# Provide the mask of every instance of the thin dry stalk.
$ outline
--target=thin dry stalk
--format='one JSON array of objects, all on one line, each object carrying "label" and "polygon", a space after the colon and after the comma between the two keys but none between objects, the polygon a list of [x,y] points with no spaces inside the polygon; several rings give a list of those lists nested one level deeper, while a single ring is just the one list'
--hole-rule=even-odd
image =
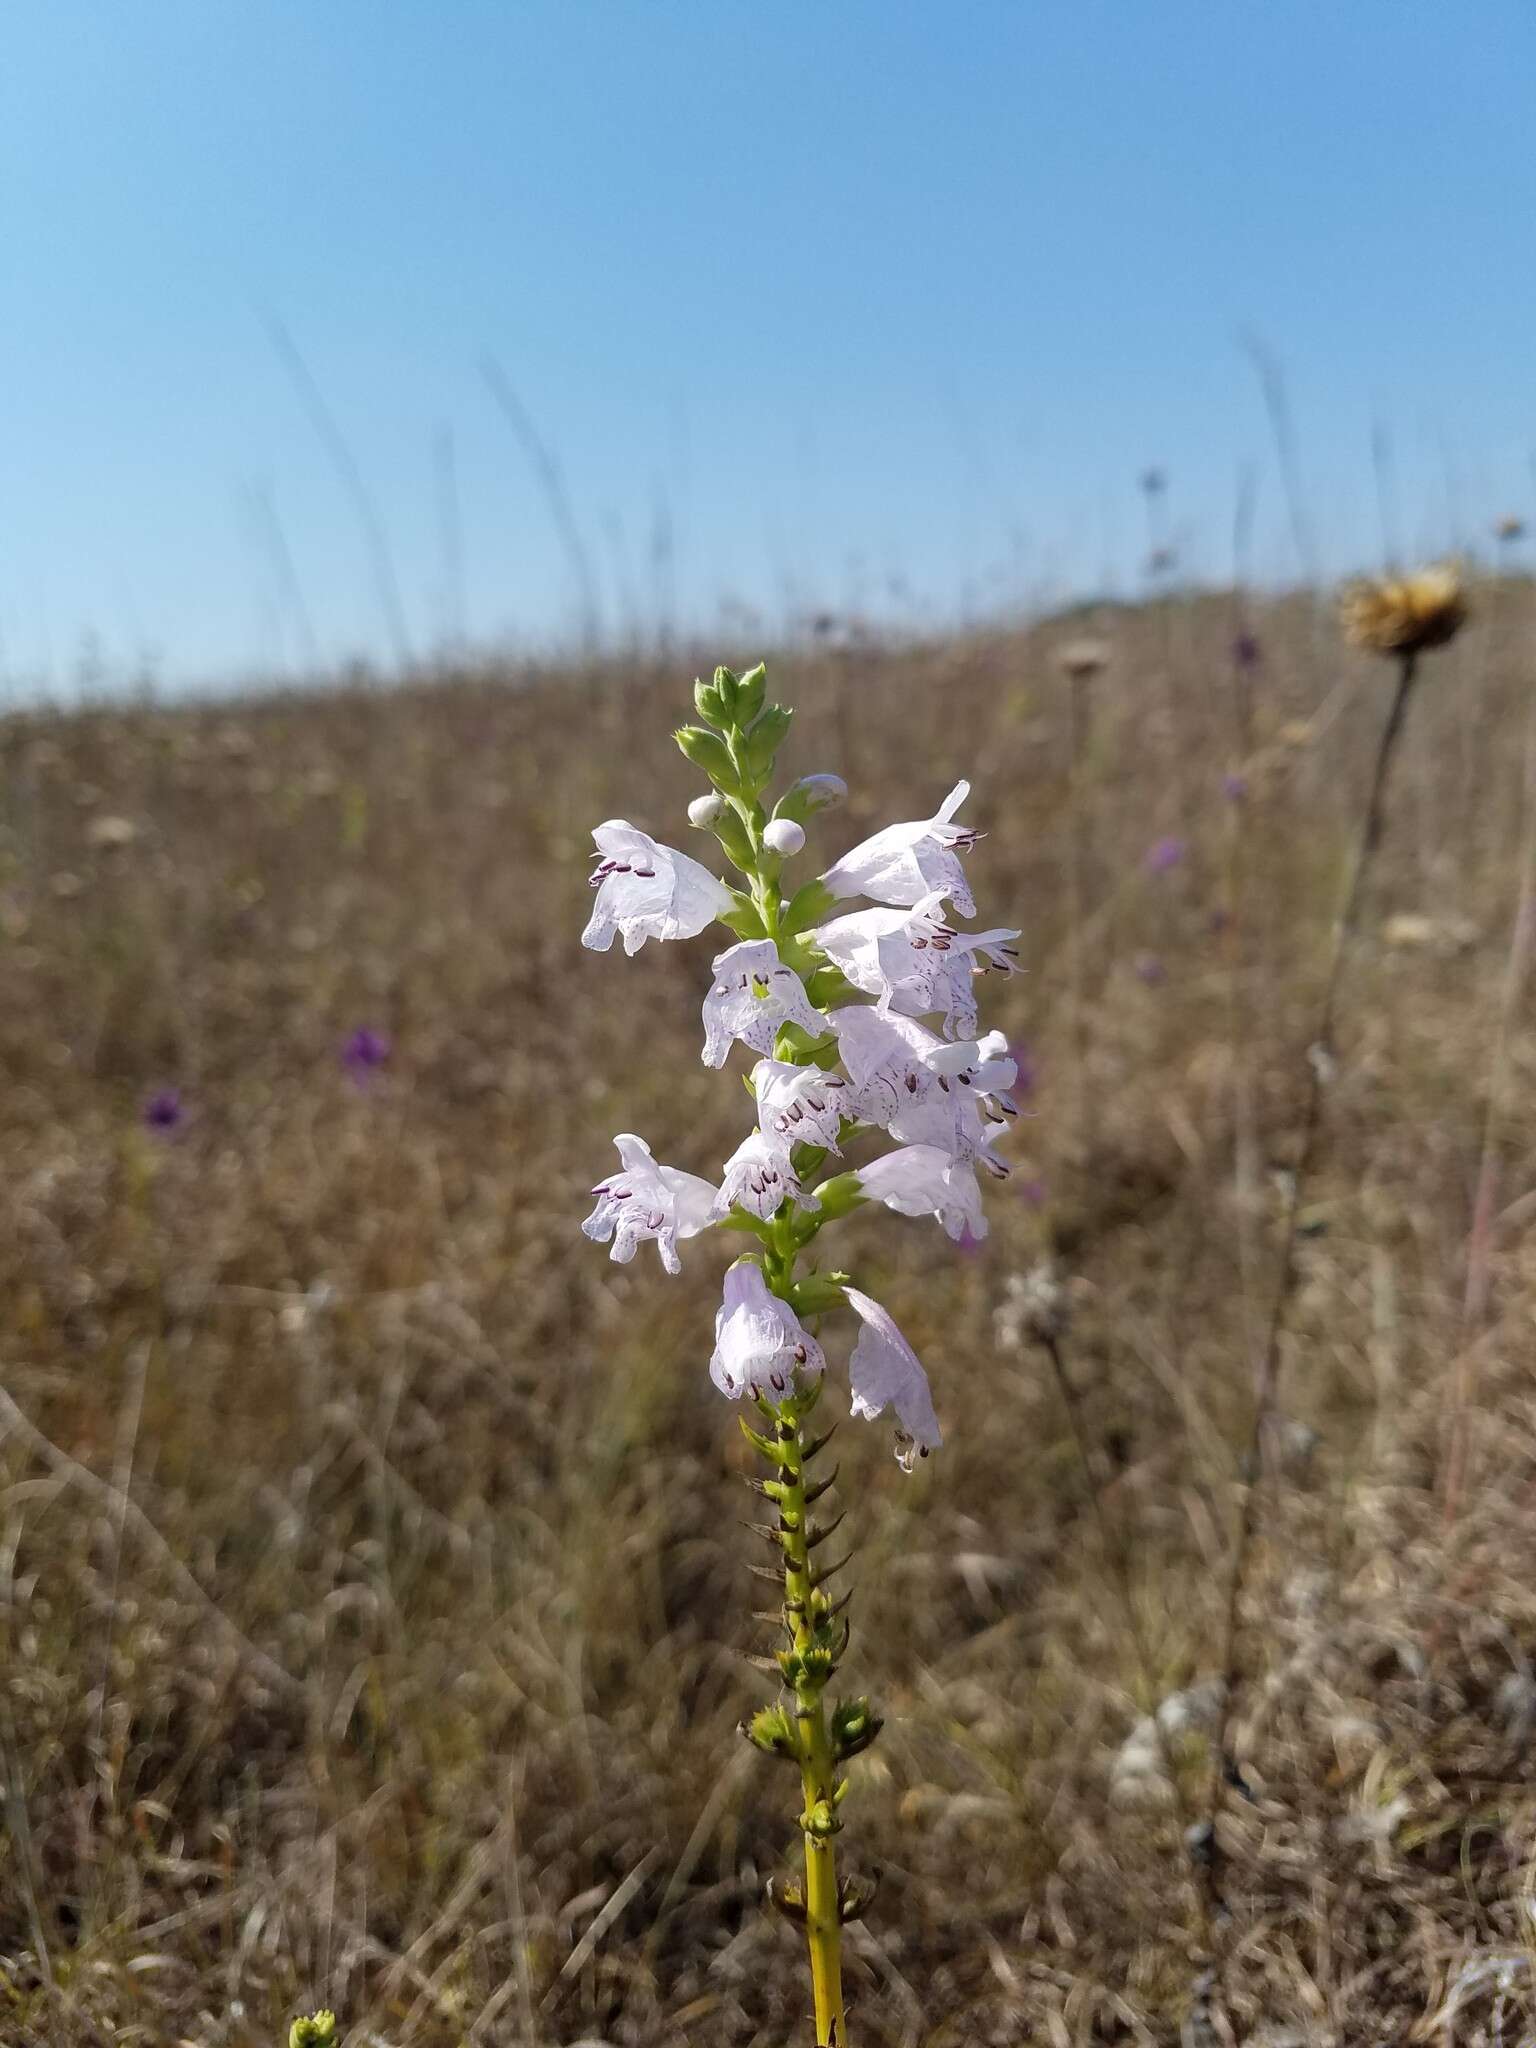
[{"label": "thin dry stalk", "polygon": [[1357,933],[1366,883],[1383,835],[1386,793],[1416,674],[1416,658],[1412,653],[1401,656],[1393,701],[1380,735],[1357,851],[1343,906],[1337,921],[1317,1032],[1308,1054],[1309,1077],[1300,1148],[1286,1197],[1279,1270],[1259,1364],[1252,1423],[1241,1471],[1242,1501],[1222,1624],[1222,1690],[1208,1814],[1207,1908],[1213,1924],[1223,1920],[1215,1826],[1223,1783],[1240,1782],[1230,1750],[1240,1683],[1241,1607],[1258,1527],[1262,1494],[1264,1445],[1276,1410],[1282,1337],[1297,1278],[1300,1216],[1322,1126],[1325,1089],[1335,1066],[1335,1017],[1343,973]]},{"label": "thin dry stalk", "polygon": [[1491,1258],[1499,1190],[1499,1152],[1508,1106],[1512,1039],[1529,973],[1536,934],[1536,706],[1534,702],[1527,717],[1523,779],[1523,815],[1519,886],[1490,1065],[1479,1166],[1468,1242],[1459,1357],[1450,1381],[1448,1411],[1442,1437],[1444,1449],[1443,1516],[1447,1536],[1456,1522],[1466,1481],[1472,1407],[1476,1397],[1480,1349],[1470,1340],[1486,1318],[1491,1286]]}]

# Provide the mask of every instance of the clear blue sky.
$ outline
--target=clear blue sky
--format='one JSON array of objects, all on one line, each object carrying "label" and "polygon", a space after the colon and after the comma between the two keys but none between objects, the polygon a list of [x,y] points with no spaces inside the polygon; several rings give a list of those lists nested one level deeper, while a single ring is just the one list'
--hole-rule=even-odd
[{"label": "clear blue sky", "polygon": [[[536,480],[478,367],[493,353],[559,460],[610,628],[670,611],[740,654],[753,636],[720,606],[870,608],[926,618],[1112,577],[1134,588],[1145,541],[1137,472],[1158,462],[1190,569],[1225,575],[1238,469],[1259,464],[1256,569],[1294,569],[1258,384],[1236,338],[1256,329],[1285,361],[1311,515],[1330,569],[1380,553],[1371,430],[1390,429],[1402,544],[1431,547],[1532,502],[1536,13],[1529,0],[1114,0],[782,0],[35,0],[0,22],[0,675],[68,682],[89,635],[110,667],[150,656],[169,678],[228,675],[386,647],[387,625],[360,525],[270,332],[285,327],[351,449],[394,563],[411,647],[427,653],[451,630],[539,645],[575,630],[576,585]],[[672,528],[670,595],[653,537]]]}]

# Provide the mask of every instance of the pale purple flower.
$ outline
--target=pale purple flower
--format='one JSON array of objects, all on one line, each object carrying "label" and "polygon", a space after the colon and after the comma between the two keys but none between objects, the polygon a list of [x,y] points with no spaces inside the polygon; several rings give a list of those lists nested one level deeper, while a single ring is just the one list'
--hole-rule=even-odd
[{"label": "pale purple flower", "polygon": [[1235,771],[1223,775],[1221,786],[1223,796],[1230,802],[1239,803],[1247,797],[1249,787],[1247,778]]},{"label": "pale purple flower", "polygon": [[877,997],[879,1011],[915,1016],[941,1012],[946,1038],[972,1037],[979,1021],[973,978],[990,967],[1011,975],[1016,969],[1017,957],[1007,942],[1020,937],[1017,928],[996,928],[980,933],[961,932],[948,924],[942,914],[944,894],[935,890],[910,908],[874,908],[837,918],[810,933],[811,938],[857,989]]},{"label": "pale purple flower", "polygon": [[1137,955],[1133,964],[1133,970],[1140,981],[1148,987],[1162,986],[1167,977],[1165,965],[1157,955],[1147,953]]},{"label": "pale purple flower", "polygon": [[1043,1207],[1049,1199],[1048,1185],[1039,1178],[1023,1181],[1017,1190],[1029,1207]]},{"label": "pale purple flower", "polygon": [[785,1158],[796,1143],[812,1144],[838,1154],[840,1128],[844,1116],[853,1116],[852,1090],[845,1077],[814,1067],[804,1067],[766,1058],[756,1064],[750,1076],[759,1107],[759,1128]]},{"label": "pale purple flower", "polygon": [[857,1118],[883,1126],[901,1143],[937,1146],[956,1157],[977,1159],[999,1178],[1009,1170],[990,1148],[1000,1126],[1017,1113],[1010,1093],[1015,1071],[1001,1033],[991,1033],[981,1040],[947,1044],[918,1021],[863,1006],[849,1006],[830,1013],[845,1069],[853,1085]]},{"label": "pale purple flower", "polygon": [[725,1063],[732,1040],[739,1039],[760,1054],[771,1055],[780,1025],[791,1021],[815,1036],[824,1035],[827,1020],[810,1004],[798,974],[783,964],[772,940],[741,941],[717,956],[713,963],[714,980],[702,1007],[705,1031],[704,1064],[717,1068]]},{"label": "pale purple flower", "polygon": [[1159,839],[1148,849],[1143,861],[1143,866],[1148,873],[1156,875],[1166,874],[1179,866],[1185,858],[1187,851],[1187,842],[1174,834]]},{"label": "pale purple flower", "polygon": [[777,1144],[759,1128],[752,1131],[725,1164],[720,1190],[711,1211],[716,1221],[724,1218],[735,1205],[765,1221],[772,1218],[786,1199],[803,1209],[813,1210],[820,1206],[815,1198],[805,1194],[782,1145]]},{"label": "pale purple flower", "polygon": [[718,1389],[729,1398],[784,1395],[797,1372],[816,1377],[824,1371],[824,1356],[817,1342],[807,1334],[788,1305],[768,1290],[760,1266],[748,1259],[732,1264],[725,1276],[722,1303],[716,1318],[716,1346],[710,1362],[711,1377]]},{"label": "pale purple flower", "polygon": [[823,881],[837,899],[861,894],[883,903],[910,908],[934,893],[951,901],[963,916],[975,915],[974,900],[957,855],[972,848],[980,835],[953,822],[954,815],[969,795],[970,784],[963,780],[956,784],[932,819],[889,826],[856,846],[822,876]]},{"label": "pale purple flower", "polygon": [[911,1472],[916,1454],[925,1455],[942,1444],[942,1436],[933,1407],[928,1380],[920,1361],[888,1312],[872,1298],[849,1286],[845,1296],[864,1324],[850,1358],[851,1413],[873,1421],[888,1407],[893,1408],[899,1423],[897,1456],[904,1470]]},{"label": "pale purple flower", "polygon": [[168,1134],[178,1128],[184,1120],[185,1110],[181,1091],[173,1086],[154,1091],[144,1102],[141,1113],[141,1119],[145,1127],[156,1134]]},{"label": "pale purple flower", "polygon": [[634,955],[647,939],[693,938],[731,907],[733,898],[727,887],[697,861],[657,842],[625,820],[609,820],[592,831],[599,858],[590,881],[598,893],[581,943],[592,950],[608,951],[616,934],[621,936],[626,954]]},{"label": "pale purple flower", "polygon": [[640,1244],[655,1239],[663,1266],[672,1275],[680,1271],[677,1242],[697,1234],[711,1223],[718,1190],[700,1177],[655,1162],[647,1142],[632,1134],[620,1134],[613,1139],[620,1156],[622,1170],[592,1190],[599,1200],[581,1229],[596,1242],[612,1241],[611,1260],[628,1264]]},{"label": "pale purple flower", "polygon": [[935,1216],[951,1239],[960,1244],[967,1236],[975,1243],[987,1237],[988,1228],[972,1163],[933,1145],[911,1144],[885,1155],[859,1170],[858,1177],[864,1196],[908,1217]]}]

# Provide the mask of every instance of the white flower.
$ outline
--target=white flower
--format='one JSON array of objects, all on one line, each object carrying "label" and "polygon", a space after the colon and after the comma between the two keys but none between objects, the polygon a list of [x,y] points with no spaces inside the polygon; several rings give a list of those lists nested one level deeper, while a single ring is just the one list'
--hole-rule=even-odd
[{"label": "white flower", "polygon": [[782,856],[791,856],[801,851],[805,844],[805,833],[802,827],[791,818],[779,818],[770,821],[765,827],[763,833],[764,844],[773,852]]},{"label": "white flower", "polygon": [[815,1377],[824,1371],[824,1356],[818,1344],[804,1330],[789,1306],[769,1291],[760,1268],[747,1259],[734,1264],[725,1275],[723,1301],[716,1318],[716,1346],[710,1362],[711,1377],[721,1392],[734,1400],[745,1392],[755,1398],[761,1390],[777,1396],[787,1391],[796,1370]]},{"label": "white flower", "polygon": [[724,1217],[735,1204],[764,1220],[771,1218],[787,1198],[806,1210],[820,1207],[815,1198],[805,1194],[782,1145],[775,1144],[762,1130],[753,1130],[726,1163],[721,1186],[713,1211],[716,1220]]},{"label": "white flower", "polygon": [[957,854],[970,849],[979,835],[952,822],[953,815],[969,794],[969,783],[961,780],[932,819],[889,826],[854,848],[821,877],[836,898],[862,894],[889,905],[913,906],[934,892],[951,901],[964,916],[975,915],[975,905]]},{"label": "white flower", "polygon": [[887,1407],[894,1408],[899,1424],[898,1459],[907,1471],[912,1469],[914,1451],[925,1453],[942,1445],[942,1437],[932,1403],[928,1380],[919,1360],[887,1311],[877,1302],[849,1285],[845,1296],[864,1324],[850,1359],[851,1409],[855,1415],[873,1420]]},{"label": "white flower", "polygon": [[898,1213],[913,1217],[934,1215],[953,1241],[982,1240],[989,1232],[972,1163],[932,1144],[911,1144],[882,1156],[859,1170],[858,1179],[865,1195]]},{"label": "white flower", "polygon": [[942,1011],[945,1037],[966,1039],[974,1034],[979,1019],[973,984],[975,975],[990,966],[1012,974],[1017,961],[1006,943],[1020,935],[1016,929],[998,928],[974,934],[953,929],[942,916],[943,894],[935,890],[909,909],[879,907],[839,917],[809,935],[857,989],[877,996],[880,1012],[919,1016]]},{"label": "white flower", "polygon": [[710,1223],[718,1190],[702,1178],[655,1162],[647,1142],[632,1134],[619,1134],[614,1141],[623,1169],[593,1190],[599,1201],[582,1226],[584,1233],[598,1243],[613,1239],[611,1259],[628,1264],[640,1243],[655,1238],[664,1268],[673,1275],[681,1271],[676,1242],[700,1233]]},{"label": "white flower", "polygon": [[1017,1075],[1001,1032],[948,1045],[917,1020],[897,1015],[882,1016],[877,1008],[854,1004],[831,1012],[830,1019],[854,1093],[854,1113],[860,1120],[881,1125],[903,1144],[937,1146],[956,1157],[974,1159],[1000,1178],[1010,1170],[991,1148],[999,1127],[1017,1111],[1006,1091]]},{"label": "white flower", "polygon": [[708,829],[721,814],[724,808],[724,799],[717,793],[712,792],[698,796],[690,801],[687,808],[689,823],[697,829]]},{"label": "white flower", "polygon": [[782,964],[773,941],[765,939],[739,942],[713,960],[714,981],[702,1007],[705,1030],[704,1064],[714,1068],[724,1065],[732,1039],[737,1037],[760,1054],[772,1054],[779,1025],[790,1020],[817,1037],[824,1034],[827,1020],[811,1006],[797,973]]},{"label": "white flower", "polygon": [[834,1153],[839,1153],[838,1136],[843,1117],[854,1115],[850,1085],[842,1076],[765,1058],[754,1067],[751,1078],[759,1107],[759,1126],[766,1137],[786,1157],[793,1144],[806,1143],[821,1146]]},{"label": "white flower", "polygon": [[610,820],[594,829],[593,836],[600,857],[590,881],[598,894],[581,942],[591,950],[608,951],[616,932],[622,937],[626,954],[634,955],[647,939],[693,938],[732,907],[732,894],[710,871],[686,855],[662,845],[624,820]]}]

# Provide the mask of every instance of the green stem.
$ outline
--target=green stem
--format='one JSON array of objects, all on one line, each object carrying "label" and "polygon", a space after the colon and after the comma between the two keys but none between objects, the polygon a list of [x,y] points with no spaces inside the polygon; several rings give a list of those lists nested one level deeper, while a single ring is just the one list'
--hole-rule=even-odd
[{"label": "green stem", "polygon": [[787,1618],[799,1667],[794,1693],[804,1808],[801,1816],[805,1861],[805,1923],[812,1977],[818,2047],[844,2048],[847,2040],[841,1978],[841,1918],[835,1858],[839,1788],[824,1706],[826,1675],[818,1673],[815,1660],[830,1619],[830,1600],[815,1586],[808,1542],[808,1514],[804,1478],[805,1443],[799,1401],[780,1414],[779,1437],[785,1455],[781,1517]]}]

